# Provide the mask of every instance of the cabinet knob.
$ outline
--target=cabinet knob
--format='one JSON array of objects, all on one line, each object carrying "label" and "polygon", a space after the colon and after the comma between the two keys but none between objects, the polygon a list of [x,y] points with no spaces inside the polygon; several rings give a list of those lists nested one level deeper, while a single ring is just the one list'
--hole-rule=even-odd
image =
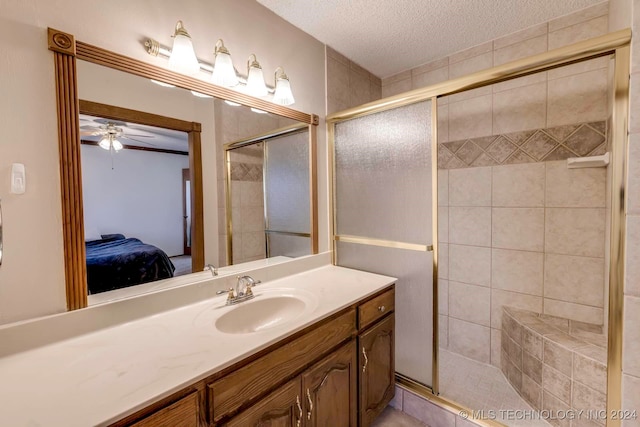
[{"label": "cabinet knob", "polygon": [[384,312],[386,308],[384,305],[382,305],[378,307],[378,311],[380,312]]}]

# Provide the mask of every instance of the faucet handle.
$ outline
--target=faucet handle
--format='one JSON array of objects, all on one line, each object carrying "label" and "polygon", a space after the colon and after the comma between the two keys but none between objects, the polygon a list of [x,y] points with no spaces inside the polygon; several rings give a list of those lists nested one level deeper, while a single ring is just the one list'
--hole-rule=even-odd
[{"label": "faucet handle", "polygon": [[234,288],[231,287],[230,289],[229,287],[227,299],[227,303],[233,302],[236,296],[235,293]]}]

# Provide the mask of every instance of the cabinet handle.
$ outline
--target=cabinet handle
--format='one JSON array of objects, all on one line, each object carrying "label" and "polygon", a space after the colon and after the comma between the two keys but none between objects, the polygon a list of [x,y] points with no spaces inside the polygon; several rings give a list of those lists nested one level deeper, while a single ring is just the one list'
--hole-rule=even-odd
[{"label": "cabinet handle", "polygon": [[309,410],[307,414],[308,418],[308,420],[312,420],[311,419],[313,408],[313,403],[310,395],[310,391],[307,387],[307,397],[309,406]]},{"label": "cabinet handle", "polygon": [[362,349],[362,353],[365,360],[365,362],[363,366],[362,371],[363,373],[366,372],[366,368],[368,363],[368,359],[365,348],[363,346]]},{"label": "cabinet handle", "polygon": [[383,312],[385,311],[386,307],[383,305],[382,305],[378,307],[378,311]]},{"label": "cabinet handle", "polygon": [[303,416],[303,412],[301,406],[299,395],[297,395],[296,398],[296,402],[299,413],[299,415],[296,426],[299,427],[301,426],[301,421]]}]

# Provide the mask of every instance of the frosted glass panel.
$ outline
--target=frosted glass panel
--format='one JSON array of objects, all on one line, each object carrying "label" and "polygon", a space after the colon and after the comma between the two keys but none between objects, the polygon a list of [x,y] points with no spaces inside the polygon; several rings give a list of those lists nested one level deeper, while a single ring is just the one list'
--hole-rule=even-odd
[{"label": "frosted glass panel", "polygon": [[266,144],[265,171],[266,206],[267,216],[267,228],[271,230],[310,233],[310,219],[309,172],[309,135],[308,130],[294,134],[268,140]]},{"label": "frosted glass panel", "polygon": [[336,203],[337,214],[336,234],[363,236],[388,240],[424,244],[431,244],[431,102],[428,101],[339,123],[335,125]]},{"label": "frosted glass panel", "polygon": [[281,256],[297,257],[311,254],[311,241],[309,237],[294,236],[271,233],[267,236],[269,248],[269,257]]},{"label": "frosted glass panel", "polygon": [[396,371],[426,385],[432,385],[432,339],[433,324],[432,313],[433,289],[432,278],[433,264],[432,252],[422,252],[337,242],[337,265],[396,277],[395,315],[396,323],[395,357]]}]

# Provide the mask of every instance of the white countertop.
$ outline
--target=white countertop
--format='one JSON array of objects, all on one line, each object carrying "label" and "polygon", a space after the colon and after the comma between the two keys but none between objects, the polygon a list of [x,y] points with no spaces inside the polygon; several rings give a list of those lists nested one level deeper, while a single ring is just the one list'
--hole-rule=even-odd
[{"label": "white countertop", "polygon": [[297,288],[314,295],[317,301],[312,312],[284,325],[249,334],[224,334],[214,327],[215,320],[234,307],[224,307],[225,297],[221,296],[137,320],[0,359],[0,426],[41,426],[80,427],[108,425],[228,366],[382,289],[396,280],[389,277],[333,266],[327,266],[261,284],[254,293],[273,288]]}]

